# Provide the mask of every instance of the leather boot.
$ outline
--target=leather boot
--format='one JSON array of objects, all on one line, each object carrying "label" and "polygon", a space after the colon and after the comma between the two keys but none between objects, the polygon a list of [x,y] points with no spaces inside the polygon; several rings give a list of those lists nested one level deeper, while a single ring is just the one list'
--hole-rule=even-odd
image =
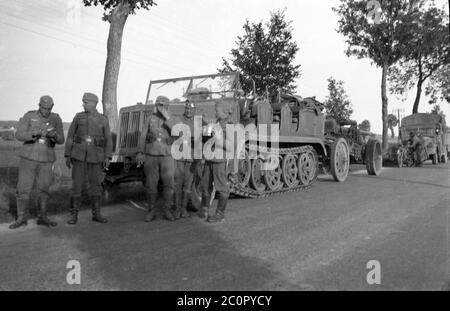
[{"label": "leather boot", "polygon": [[80,208],[81,204],[81,197],[71,197],[70,214],[70,218],[68,222],[66,222],[70,225],[74,225],[77,223],[78,217],[78,212]]},{"label": "leather boot", "polygon": [[50,220],[47,216],[47,211],[48,205],[47,207],[48,198],[45,196],[43,196],[39,198],[39,215],[37,221],[37,225],[40,225],[49,227],[53,227],[57,226],[57,223],[53,221]]},{"label": "leather boot", "polygon": [[145,218],[145,222],[150,222],[156,219],[155,209],[157,194],[151,193],[153,194],[147,194],[148,208],[147,214],[146,214]]},{"label": "leather boot", "polygon": [[207,218],[208,216],[209,208],[210,196],[205,194],[202,195],[201,206],[200,210],[198,213],[198,217],[201,218]]},{"label": "leather boot", "polygon": [[163,217],[167,220],[171,221],[175,221],[176,220],[174,216],[171,211],[171,207],[173,198],[173,191],[164,191],[164,200],[163,213]]},{"label": "leather boot", "polygon": [[228,199],[229,196],[225,194],[220,194],[219,197],[218,203],[215,215],[211,216],[208,217],[207,221],[211,223],[213,223],[220,222],[224,220],[224,214]]},{"label": "leather boot", "polygon": [[106,223],[108,222],[107,218],[106,218],[101,215],[100,208],[100,196],[96,196],[92,197],[92,221],[98,222],[101,223]]},{"label": "leather boot", "polygon": [[181,203],[181,218],[185,218],[190,217],[190,215],[187,210],[187,206],[190,198],[190,193],[183,193]]},{"label": "leather boot", "polygon": [[175,208],[173,212],[173,215],[175,219],[180,219],[181,217],[182,201],[183,194],[181,191],[177,191],[175,194]]},{"label": "leather boot", "polygon": [[18,228],[22,226],[26,226],[27,225],[27,221],[26,210],[28,204],[28,200],[22,199],[17,198],[17,216],[18,216],[15,222],[9,226],[10,229],[14,229]]}]

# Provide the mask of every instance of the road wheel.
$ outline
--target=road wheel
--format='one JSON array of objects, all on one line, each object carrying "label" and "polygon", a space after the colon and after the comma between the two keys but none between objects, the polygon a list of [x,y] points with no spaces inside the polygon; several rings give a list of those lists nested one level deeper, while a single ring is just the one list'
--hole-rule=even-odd
[{"label": "road wheel", "polygon": [[291,154],[288,154],[283,157],[282,166],[282,177],[284,182],[288,188],[291,188],[297,186],[299,182],[298,177],[298,173],[297,160],[295,156],[296,155],[289,153]]},{"label": "road wheel", "polygon": [[266,188],[266,186],[264,183],[264,177],[265,171],[262,170],[264,164],[263,159],[259,158],[257,159],[251,160],[251,174],[250,183],[253,188],[254,189],[259,192],[263,192]]},{"label": "road wheel", "polygon": [[366,147],[366,160],[365,158],[366,169],[369,175],[372,175],[379,176],[381,172],[382,166],[382,155],[381,146],[380,142],[374,139],[370,139],[367,144]]},{"label": "road wheel", "polygon": [[275,156],[270,154],[268,159],[270,162],[265,164],[270,164],[270,165],[276,166],[275,169],[271,170],[266,170],[264,174],[264,180],[267,187],[272,191],[280,189],[283,185],[282,178],[281,179],[282,173],[282,171],[279,159]]},{"label": "road wheel", "polygon": [[434,153],[432,156],[432,164],[435,165],[438,163],[438,157],[437,153]]},{"label": "road wheel", "polygon": [[333,177],[335,181],[342,182],[346,179],[348,175],[350,162],[348,145],[345,139],[340,137],[335,140],[331,146],[330,163],[330,170]]},{"label": "road wheel", "polygon": [[245,151],[245,154],[243,159],[239,159],[238,162],[238,171],[237,175],[238,181],[241,187],[246,187],[248,184],[250,180],[251,174],[251,162],[249,158],[248,153],[249,152]]},{"label": "road wheel", "polygon": [[318,173],[318,164],[317,155],[315,151],[309,150],[308,151],[300,155],[298,161],[298,167],[300,183],[303,185],[309,185],[314,182],[317,177]]},{"label": "road wheel", "polygon": [[447,156],[445,155],[441,155],[441,162],[443,163],[447,163]]}]

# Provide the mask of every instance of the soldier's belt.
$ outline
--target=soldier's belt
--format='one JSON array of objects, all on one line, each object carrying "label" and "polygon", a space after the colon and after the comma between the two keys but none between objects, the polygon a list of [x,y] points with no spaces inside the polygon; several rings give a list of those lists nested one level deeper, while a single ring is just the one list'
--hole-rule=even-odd
[{"label": "soldier's belt", "polygon": [[83,136],[85,137],[75,135],[73,141],[76,143],[87,143],[88,145],[92,144],[98,147],[104,147],[106,146],[106,142],[104,138],[93,137],[89,136]]}]

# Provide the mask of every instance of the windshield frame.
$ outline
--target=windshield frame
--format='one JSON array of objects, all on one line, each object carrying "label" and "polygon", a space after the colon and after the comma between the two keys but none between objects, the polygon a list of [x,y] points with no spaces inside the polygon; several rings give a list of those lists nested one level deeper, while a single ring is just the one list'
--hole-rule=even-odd
[{"label": "windshield frame", "polygon": [[[239,73],[237,72],[225,72],[223,73],[219,73],[206,75],[190,76],[166,79],[154,80],[150,80],[146,97],[145,102],[147,104],[151,94],[152,86],[159,84],[163,86],[171,82],[186,81],[190,81],[188,85],[192,85],[192,81],[200,79],[212,79],[224,77],[229,76],[234,76],[234,86],[228,91],[235,93],[240,88]],[[227,97],[230,98],[232,97]]]}]

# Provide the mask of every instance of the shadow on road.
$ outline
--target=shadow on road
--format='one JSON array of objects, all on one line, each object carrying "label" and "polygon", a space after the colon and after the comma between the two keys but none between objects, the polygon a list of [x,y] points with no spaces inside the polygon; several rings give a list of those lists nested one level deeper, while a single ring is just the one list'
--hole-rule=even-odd
[{"label": "shadow on road", "polygon": [[450,189],[450,186],[439,184],[432,183],[426,182],[418,181],[403,179],[391,178],[380,176],[372,176],[356,175],[352,175],[352,177],[362,178],[375,179],[379,179],[383,180],[400,182],[405,183],[417,184],[435,187],[438,187],[446,189]]},{"label": "shadow on road", "polygon": [[[81,261],[82,283],[79,289],[124,290],[278,290],[282,289],[299,290],[296,286],[286,281],[286,277],[272,270],[268,263],[245,255],[245,250],[235,248],[220,231],[220,226],[227,226],[226,222],[215,225],[208,224],[197,218],[183,219],[172,223],[158,219],[151,223],[143,223],[144,212],[124,206],[117,208],[105,209],[111,223],[103,225],[94,223],[85,217],[74,227],[63,224],[54,230],[40,229],[44,239],[50,238],[62,241],[72,250],[67,252],[67,261],[74,259]],[[68,285],[58,289],[72,289]]]}]

